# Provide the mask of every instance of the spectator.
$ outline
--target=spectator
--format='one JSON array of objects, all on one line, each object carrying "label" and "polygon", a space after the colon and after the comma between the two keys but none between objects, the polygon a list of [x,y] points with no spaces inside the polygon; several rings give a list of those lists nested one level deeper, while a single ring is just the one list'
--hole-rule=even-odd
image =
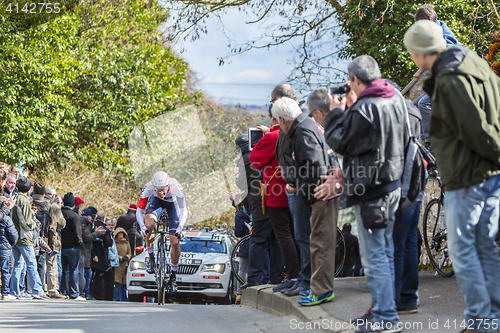
[{"label": "spectator", "polygon": [[431,77],[424,83],[424,91],[432,97],[433,105],[430,123],[430,138],[446,195],[444,201],[446,209],[444,213],[449,251],[458,284],[463,295],[466,306],[464,313],[468,325],[466,332],[490,331],[492,322],[497,321],[500,307],[500,287],[497,280],[500,275],[500,265],[497,246],[494,240],[498,227],[500,184],[500,137],[498,131],[500,127],[500,79],[492,72],[487,63],[476,54],[464,46],[456,45],[447,48],[440,26],[430,21],[422,20],[413,24],[405,34],[404,43],[418,67],[423,70],[431,68]]},{"label": "spectator", "polygon": [[106,271],[104,281],[105,300],[113,301],[114,295],[114,283],[115,275],[114,271],[117,266],[118,268],[120,264],[118,254],[114,237],[114,221],[111,219],[106,219],[105,226],[110,231],[110,235],[112,240],[112,246],[110,246],[108,250],[109,252],[109,258],[111,269]]},{"label": "spectator", "polygon": [[[19,192],[17,197],[16,204],[12,212],[13,220],[19,235],[19,239],[16,246],[13,248],[14,262],[14,266],[11,278],[11,293],[20,298],[48,299],[44,292],[37,270],[37,264],[33,247],[34,231],[36,224],[33,219],[30,198],[27,196],[31,189],[32,184],[29,178],[25,177],[21,177],[16,181],[16,186]],[[26,263],[28,282],[32,289],[32,296],[25,294],[21,295],[20,290],[20,283],[21,271]]]},{"label": "spectator", "polygon": [[43,290],[45,290],[45,254],[51,255],[52,250],[47,244],[42,236],[42,223],[36,217],[38,208],[33,202],[31,206],[33,216],[32,217],[36,225],[34,232],[33,246],[36,260],[37,262],[37,270],[42,286]]},{"label": "spectator", "polygon": [[[415,22],[421,20],[428,20],[432,21],[441,26],[444,38],[447,46],[457,45],[461,45],[456,38],[453,33],[445,23],[439,20],[433,6],[429,4],[424,4],[418,8],[414,18]],[[419,108],[418,109],[422,116],[422,130],[421,137],[428,147],[430,145],[429,128],[431,113],[431,109],[432,103],[431,98],[426,92],[413,101],[413,104]]]},{"label": "spectator", "polygon": [[[407,141],[406,120],[406,113],[403,100],[395,91],[394,86],[383,80],[377,62],[372,57],[364,55],[356,58],[348,65],[348,73],[351,90],[343,99],[335,95],[331,100],[330,112],[325,117],[325,127],[327,142],[336,152],[344,156],[342,185],[347,207],[354,205],[359,237],[361,259],[369,288],[372,295],[373,318],[364,325],[358,324],[357,332],[401,332],[394,296],[394,244],[392,238],[396,211],[399,203],[402,171],[404,160],[404,149]],[[347,104],[348,110],[344,111]]]},{"label": "spectator", "polygon": [[141,246],[143,242],[143,238],[140,232],[137,224],[136,215],[137,206],[135,204],[131,204],[128,209],[127,213],[119,217],[116,224],[116,228],[120,227],[126,230],[130,241],[130,245],[132,253],[132,257],[134,255],[135,247]]},{"label": "spectator", "polygon": [[257,170],[262,170],[263,174],[263,183],[267,185],[266,193],[264,193],[266,209],[275,235],[279,245],[286,269],[286,278],[282,283],[273,288],[274,292],[291,289],[297,283],[300,269],[297,246],[292,234],[293,228],[292,218],[288,206],[288,201],[286,193],[286,183],[283,179],[279,170],[279,165],[275,153],[276,145],[280,130],[277,120],[270,113],[271,128],[266,130],[264,135],[254,147],[249,157],[253,167]]},{"label": "spectator", "polygon": [[325,141],[323,131],[307,114],[303,114],[297,102],[287,97],[282,97],[275,102],[272,108],[272,114],[275,119],[279,119],[280,127],[292,141],[292,147],[294,154],[295,170],[301,170],[297,174],[297,191],[304,205],[313,207],[310,219],[311,229],[310,243],[311,261],[311,288],[309,292],[305,291],[305,297],[298,301],[302,305],[314,305],[330,301],[334,298],[333,285],[335,270],[334,260],[335,256],[336,228],[339,205],[339,198],[334,198],[315,199],[314,194],[315,188],[322,182],[320,176],[327,174],[327,170],[334,166],[330,164],[330,159],[327,152],[329,148]]},{"label": "spectator", "polygon": [[345,259],[343,267],[338,276],[341,277],[348,277],[353,276],[355,266],[360,256],[359,251],[359,245],[358,238],[351,233],[352,227],[350,223],[345,223],[342,228],[342,233],[344,237],[345,247],[346,251],[345,252]]},{"label": "spectator", "polygon": [[12,199],[15,201],[17,196],[16,183],[17,177],[13,174],[9,173],[7,177],[7,181],[3,187],[3,195],[6,197],[11,197],[12,195]]},{"label": "spectator", "polygon": [[48,202],[44,201],[45,191],[45,186],[40,182],[34,182],[32,198],[33,198],[32,210],[37,221],[37,228],[35,232],[34,250],[37,260],[38,271],[42,285],[45,289],[45,263],[47,258],[45,249],[50,248],[47,243],[48,239],[48,232],[51,222],[47,208]]},{"label": "spectator", "polygon": [[[300,262],[300,267],[299,278],[296,285],[292,288],[288,290],[283,290],[282,293],[288,296],[297,296],[302,291],[310,290],[311,268],[310,243],[310,236],[311,230],[310,225],[311,207],[303,205],[297,192],[297,183],[295,173],[292,146],[291,141],[283,130],[280,129],[276,149],[276,156],[281,170],[281,174],[286,183],[286,191],[290,213],[292,214],[295,240],[299,248]],[[272,102],[270,106],[278,99],[282,97],[288,97],[297,101],[295,90],[288,84],[280,84],[272,90]]]},{"label": "spectator", "polygon": [[21,171],[19,167],[17,166],[12,166],[10,171],[15,177],[16,182],[19,177],[21,172]]},{"label": "spectator", "polygon": [[119,266],[115,268],[114,273],[114,294],[113,301],[128,301],[127,296],[126,282],[127,268],[128,262],[131,257],[131,251],[127,232],[121,227],[117,227],[115,230],[115,238],[114,236],[118,256],[119,260]]},{"label": "spectator", "polygon": [[68,288],[67,292],[70,299],[79,300],[84,300],[86,299],[80,296],[79,285],[79,273],[78,266],[82,250],[84,247],[84,243],[82,237],[82,228],[83,218],[74,212],[74,207],[76,203],[76,200],[73,193],[69,192],[64,195],[63,201],[64,205],[61,210],[66,222],[65,228],[61,230],[62,254],[62,259],[61,257],[63,276],[67,270],[69,275],[68,280]]},{"label": "spectator", "polygon": [[84,200],[79,197],[75,197],[76,201],[76,202],[75,206],[73,210],[78,214],[79,214],[79,209],[82,204],[84,204]]},{"label": "spectator", "polygon": [[[2,197],[2,201],[0,205],[0,270],[2,287],[1,288],[2,300],[13,300],[16,298],[10,294],[10,259],[12,252],[12,247],[16,244],[18,237],[18,233],[14,225],[10,216],[10,212],[14,205],[14,201],[10,198]],[[3,187],[7,179],[7,172],[1,168],[0,173],[0,185]]]},{"label": "spectator", "polygon": [[37,219],[44,221],[45,228],[44,231],[46,239],[44,238],[49,248],[54,252],[45,258],[46,270],[47,296],[56,299],[67,298],[59,293],[59,275],[57,262],[60,255],[61,249],[60,231],[66,226],[66,221],[61,211],[61,206],[51,201],[56,199],[56,194],[55,190],[49,187],[45,187],[45,191],[43,191],[43,183],[35,183],[33,198],[34,203],[37,207]]},{"label": "spectator", "polygon": [[98,237],[106,232],[105,228],[102,226],[94,230],[93,222],[95,217],[96,216],[91,208],[94,207],[89,207],[82,210],[81,216],[83,217],[85,223],[82,223],[82,236],[84,241],[85,247],[85,251],[83,255],[83,264],[81,261],[79,264],[79,269],[80,275],[84,277],[84,282],[83,289],[80,282],[80,296],[91,300],[90,285],[92,274],[90,263],[91,261],[91,249],[94,239],[95,241]]},{"label": "spectator", "polygon": [[260,284],[264,266],[263,260],[269,239],[270,255],[270,284],[277,284],[281,282],[283,278],[283,261],[279,247],[271,224],[267,214],[263,214],[262,207],[262,200],[260,194],[260,187],[259,183],[262,178],[262,173],[254,168],[251,164],[249,158],[250,152],[248,142],[248,136],[245,134],[238,136],[235,142],[237,146],[237,150],[241,154],[237,161],[237,175],[236,179],[237,185],[241,190],[248,191],[248,195],[246,197],[253,223],[253,230],[250,240],[250,250],[248,267],[247,282],[241,286],[242,289]]},{"label": "spectator", "polygon": [[[234,233],[235,237],[241,238],[249,234],[251,227],[251,223],[250,216],[246,212],[243,202],[236,205]],[[239,259],[239,265],[238,276],[246,278],[248,267],[249,248],[250,242],[246,241],[241,244],[238,255]],[[238,280],[237,284],[236,297],[236,304],[240,304],[242,295],[241,284]]]},{"label": "spectator", "polygon": [[91,255],[92,260],[91,263],[92,272],[91,295],[97,300],[104,300],[105,276],[106,272],[110,271],[111,269],[109,258],[109,252],[108,248],[113,245],[113,241],[111,237],[111,233],[109,229],[105,228],[104,219],[106,215],[101,210],[96,213],[95,228],[103,227],[105,229],[105,233],[99,236],[92,244]]}]

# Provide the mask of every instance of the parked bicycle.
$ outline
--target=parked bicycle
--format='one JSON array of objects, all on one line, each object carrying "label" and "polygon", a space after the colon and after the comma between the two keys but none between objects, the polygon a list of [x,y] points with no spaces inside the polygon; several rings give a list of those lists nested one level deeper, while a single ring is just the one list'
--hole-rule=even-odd
[{"label": "parked bicycle", "polygon": [[[344,237],[340,229],[337,226],[336,258],[335,259],[335,278],[339,274],[344,264],[345,260],[346,249]],[[240,277],[238,273],[239,269],[239,250],[243,243],[250,241],[250,234],[241,238],[235,245],[231,253],[231,267],[234,275],[240,283],[245,283],[247,277],[241,276]]]},{"label": "parked bicycle", "polygon": [[423,239],[427,254],[432,265],[438,274],[444,277],[450,277],[454,275],[451,259],[448,252],[447,233],[446,227],[444,221],[444,198],[445,194],[440,175],[437,169],[433,168],[430,172],[434,173],[438,182],[440,190],[440,194],[438,198],[431,199],[427,204],[424,211],[423,220]]}]

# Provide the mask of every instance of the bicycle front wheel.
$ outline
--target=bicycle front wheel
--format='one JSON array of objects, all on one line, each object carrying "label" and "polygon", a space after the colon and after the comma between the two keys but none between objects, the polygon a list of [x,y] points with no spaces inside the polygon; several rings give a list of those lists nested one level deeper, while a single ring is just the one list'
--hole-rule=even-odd
[{"label": "bicycle front wheel", "polygon": [[240,250],[242,246],[249,246],[250,238],[250,234],[241,238],[236,244],[233,249],[231,253],[231,266],[234,276],[239,282],[243,284],[246,280],[246,276],[241,276],[237,273],[239,273],[239,256]]},{"label": "bicycle front wheel", "polygon": [[166,272],[165,269],[165,259],[166,261],[165,255],[164,236],[161,234],[159,242],[157,268],[156,272],[157,292],[158,292],[157,299],[158,305],[165,304],[165,287],[164,280]]},{"label": "bicycle front wheel", "polygon": [[423,219],[423,235],[424,243],[430,262],[439,275],[446,277],[450,277],[454,275],[451,259],[448,254],[447,233],[444,223],[444,208],[442,200],[435,198],[428,203],[425,209]]},{"label": "bicycle front wheel", "polygon": [[337,277],[342,269],[345,261],[346,249],[345,240],[343,235],[340,229],[337,226],[336,234],[337,232],[336,239],[335,260],[335,275],[333,276]]}]

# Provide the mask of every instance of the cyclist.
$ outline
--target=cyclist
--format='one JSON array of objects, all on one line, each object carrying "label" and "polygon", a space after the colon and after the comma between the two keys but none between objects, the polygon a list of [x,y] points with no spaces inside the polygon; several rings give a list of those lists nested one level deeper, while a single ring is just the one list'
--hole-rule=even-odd
[{"label": "cyclist", "polygon": [[[164,171],[157,171],[152,177],[151,181],[146,184],[143,188],[136,213],[136,217],[144,237],[149,255],[149,260],[147,264],[147,272],[151,274],[155,272],[154,241],[155,236],[151,233],[153,230],[158,218],[165,208],[167,212],[169,221],[169,237],[171,248],[170,253],[172,273],[170,277],[172,292],[177,292],[176,275],[181,250],[179,241],[183,236],[182,229],[187,219],[187,209],[183,192],[182,187],[178,181],[172,178]],[[143,220],[143,212],[145,208],[145,217]]]}]

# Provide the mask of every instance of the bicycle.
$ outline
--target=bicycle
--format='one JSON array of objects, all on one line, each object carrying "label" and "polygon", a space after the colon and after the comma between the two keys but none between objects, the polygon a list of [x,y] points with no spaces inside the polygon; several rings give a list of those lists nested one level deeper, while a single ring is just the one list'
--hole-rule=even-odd
[{"label": "bicycle", "polygon": [[[249,241],[251,236],[250,234],[243,237],[236,243],[231,252],[231,265],[232,271],[237,280],[242,284],[246,282],[246,277],[239,276],[238,272],[239,270],[239,260],[238,262],[239,250],[243,243]],[[333,276],[337,277],[341,270],[344,264],[345,260],[345,242],[344,237],[342,233],[338,227],[337,228],[336,255],[334,259],[335,263],[339,262],[338,267],[336,264],[335,275]]]},{"label": "bicycle", "polygon": [[[170,279],[171,273],[170,260],[167,260],[166,251],[165,235],[169,235],[169,221],[167,211],[163,210],[159,217],[154,230],[153,234],[159,234],[160,236],[158,240],[158,249],[156,258],[155,273],[155,277],[157,288],[157,299],[158,305],[165,304],[165,294],[170,293],[171,289],[171,283]],[[166,279],[168,276],[168,282]]]},{"label": "bicycle", "polygon": [[433,167],[430,171],[434,173],[438,182],[440,190],[440,197],[431,199],[425,207],[423,218],[423,235],[424,243],[430,262],[438,274],[444,277],[450,277],[454,275],[451,258],[449,257],[447,239],[447,230],[444,221],[444,197],[445,193],[443,189],[441,178],[437,169]]}]

